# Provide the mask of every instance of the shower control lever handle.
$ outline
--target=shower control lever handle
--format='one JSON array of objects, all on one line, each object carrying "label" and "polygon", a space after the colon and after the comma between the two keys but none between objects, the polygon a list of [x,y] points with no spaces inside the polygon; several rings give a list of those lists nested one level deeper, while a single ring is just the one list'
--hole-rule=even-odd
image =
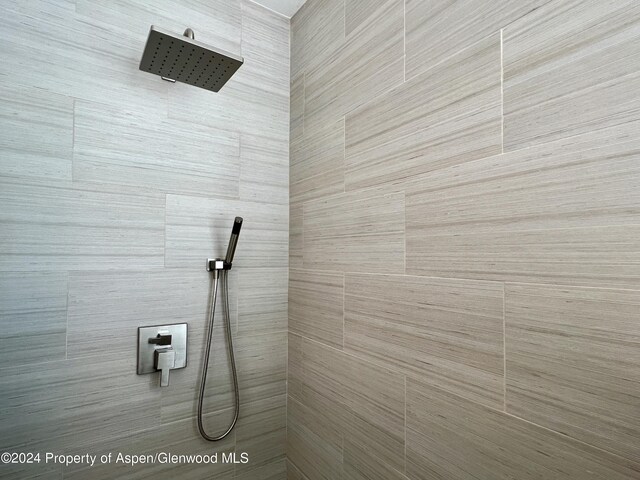
[{"label": "shower control lever handle", "polygon": [[156,337],[149,338],[148,343],[157,345],[162,346],[167,346],[171,345],[172,339],[172,335],[164,335],[159,333]]},{"label": "shower control lever handle", "polygon": [[154,362],[156,370],[160,371],[160,386],[163,387],[169,386],[169,376],[170,370],[175,367],[175,350],[172,348],[167,348],[165,349],[158,349],[154,352],[155,360]]}]

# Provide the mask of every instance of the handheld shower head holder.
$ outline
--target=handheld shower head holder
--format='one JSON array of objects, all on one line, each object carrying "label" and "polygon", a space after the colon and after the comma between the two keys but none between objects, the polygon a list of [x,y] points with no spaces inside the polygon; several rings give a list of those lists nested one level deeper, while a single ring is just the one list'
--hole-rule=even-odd
[{"label": "handheld shower head holder", "polygon": [[206,265],[206,270],[209,271],[230,270],[232,267],[232,263],[228,262],[223,259],[214,259],[208,258]]}]

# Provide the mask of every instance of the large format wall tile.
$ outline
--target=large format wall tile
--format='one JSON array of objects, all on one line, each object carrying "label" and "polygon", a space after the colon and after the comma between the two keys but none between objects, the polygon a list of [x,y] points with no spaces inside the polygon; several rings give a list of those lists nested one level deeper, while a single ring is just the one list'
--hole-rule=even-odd
[{"label": "large format wall tile", "polygon": [[402,272],[404,268],[404,209],[405,201],[403,193],[387,189],[379,188],[361,191],[345,193],[305,202],[303,206],[304,227],[303,232],[303,264],[305,268],[324,270],[381,272]]},{"label": "large format wall tile", "polygon": [[465,400],[429,385],[408,378],[407,386],[407,475],[412,479],[432,479],[436,478],[475,479],[516,478],[520,480],[546,479],[563,480],[605,479],[612,480],[630,480],[638,478],[640,464],[634,463],[514,417]]},{"label": "large format wall tile", "polygon": [[290,202],[289,219],[289,266],[292,268],[301,268],[303,260],[303,207],[301,203],[295,204],[294,202]]},{"label": "large format wall tile", "polygon": [[253,334],[273,332],[287,332],[288,267],[284,265],[279,267],[267,269],[253,268],[246,268],[235,270],[238,277],[238,333],[243,334]]},{"label": "large format wall tile", "polygon": [[486,405],[502,409],[504,388],[503,377],[503,286],[499,283],[389,275],[357,275],[347,274],[345,280],[344,350],[379,364],[405,372],[427,382]]},{"label": "large format wall tile", "polygon": [[631,0],[609,3],[594,0],[575,1],[551,2],[509,26],[504,30],[504,134],[505,150],[513,150],[638,119],[640,112],[640,100],[629,92],[637,92],[640,87],[640,58],[637,54],[640,44],[640,4]]},{"label": "large format wall tile", "polygon": [[344,161],[345,155],[344,144],[345,134],[343,118],[322,129],[308,130],[299,141],[292,142],[290,154],[290,202],[302,202],[332,194],[344,192]]},{"label": "large format wall tile", "polygon": [[100,270],[120,268],[149,268],[163,265],[164,237],[164,198],[158,195],[146,194],[142,191],[108,189],[94,185],[86,186],[62,184],[49,186],[5,183],[0,186],[0,224],[0,270],[39,271],[46,270],[83,269]]},{"label": "large format wall tile", "polygon": [[304,132],[304,75],[303,73],[294,78],[292,78],[290,86],[290,141],[292,142],[300,138]]},{"label": "large format wall tile", "polygon": [[[109,352],[126,355],[137,342],[137,328],[141,326],[174,323],[204,324],[208,306],[209,274],[202,269],[198,271],[159,270],[142,273],[136,272],[107,272],[98,274],[91,272],[72,273],[69,280],[68,358],[102,355],[105,343],[109,343]],[[197,332],[190,332],[189,348],[198,344]],[[132,362],[136,355],[131,354]]]},{"label": "large format wall tile", "polygon": [[243,28],[242,33],[242,48],[231,49],[244,57],[244,64],[218,93],[213,94],[209,91],[182,84],[174,84],[168,91],[168,118],[191,122],[197,117],[199,124],[211,126],[218,129],[237,131],[243,134],[255,135],[288,141],[289,133],[289,79],[286,74],[289,56],[289,28],[287,19],[266,10],[249,1],[242,1]]},{"label": "large format wall tile", "polygon": [[289,279],[289,320],[288,327],[290,332],[310,338],[334,347],[341,349],[343,344],[343,299],[344,293],[343,289],[344,279],[343,275],[329,274],[305,270],[295,270],[291,269]]},{"label": "large format wall tile", "polygon": [[407,189],[407,272],[414,274],[502,280],[599,285],[639,286],[640,272],[637,267],[640,250],[638,238],[640,203],[638,149],[640,144],[633,134],[638,124],[630,124],[599,132],[447,168],[417,178]]},{"label": "large format wall tile", "polygon": [[292,19],[291,24],[291,78],[295,77],[306,68],[329,59],[344,42],[344,0],[315,0],[304,4]]},{"label": "large format wall tile", "polygon": [[301,338],[290,352],[293,356],[290,361],[298,364],[297,370],[289,373],[294,388],[288,392],[295,400],[301,402],[312,415],[332,419],[331,423],[325,427],[332,436],[341,436],[346,440],[362,446],[371,456],[397,470],[403,470],[404,434],[404,376],[305,338]]},{"label": "large format wall tile", "polygon": [[201,126],[192,122],[171,121],[139,113],[109,108],[101,104],[77,101],[75,107],[73,174],[75,181],[101,182],[158,189],[162,191],[211,195],[219,197],[238,197],[240,164],[239,155],[239,134]]},{"label": "large format wall tile", "polygon": [[71,166],[73,142],[73,98],[42,91],[34,88],[22,88],[3,84],[0,88],[0,158],[0,175],[15,177],[30,177],[65,180],[71,180]]},{"label": "large format wall tile", "polygon": [[[257,202],[266,203],[289,204],[289,142],[283,139],[258,136],[244,133],[240,136],[240,199]],[[215,195],[216,189],[208,193]]]},{"label": "large format wall tile", "polygon": [[315,67],[305,70],[305,111],[304,124],[305,132],[326,126],[342,118],[346,113],[403,81],[403,6],[401,0],[389,0],[372,15],[370,19],[347,39],[329,62],[319,62]]},{"label": "large format wall tile", "polygon": [[455,2],[444,2],[437,0],[406,0],[406,79],[425,71],[449,57],[473,45],[488,36],[498,32],[508,24],[534,10],[550,0],[521,0],[517,1],[501,0],[488,2],[483,0],[466,0]]},{"label": "large format wall tile", "polygon": [[[265,471],[272,471],[269,465],[275,461],[284,459],[286,451],[286,395],[281,395],[245,405],[238,422],[236,433],[236,454],[247,453],[250,462],[243,464],[237,464],[235,472],[237,476],[247,475],[247,479],[253,478],[266,479],[272,478],[282,480],[285,475],[270,477]],[[278,472],[283,473],[283,469],[279,468]],[[252,472],[253,476],[248,474]]]},{"label": "large format wall tile", "polygon": [[[191,419],[160,425],[154,422],[147,429],[130,433],[129,435],[97,440],[90,445],[69,452],[79,454],[86,453],[88,449],[92,452],[103,454],[107,452],[119,452],[131,455],[152,455],[156,453],[170,453],[176,455],[212,455],[217,453],[219,460],[221,454],[233,451],[235,438],[233,434],[213,445],[198,436],[195,422]],[[234,465],[220,461],[214,464],[205,462],[197,463],[140,463],[134,466],[126,464],[103,464],[80,468],[76,464],[64,468],[64,479],[80,480],[91,478],[97,480],[109,480],[115,478],[141,479],[146,478],[178,477],[188,480],[196,480],[204,478],[214,478],[218,480],[232,480],[234,471]]]},{"label": "large format wall tile", "polygon": [[[158,17],[148,10],[148,17],[135,29],[119,28],[103,23],[100,16],[77,14],[75,1],[65,0],[54,2],[36,0],[32,2],[15,2],[3,5],[3,14],[0,20],[0,37],[3,47],[0,57],[0,78],[11,79],[11,83],[38,88],[50,92],[91,101],[97,99],[113,105],[152,109],[158,114],[166,113],[166,95],[168,83],[162,81],[156,76],[139,71],[138,66],[150,25],[156,22]],[[115,9],[117,22],[133,17]]]},{"label": "large format wall tile", "polygon": [[167,195],[166,238],[166,251],[165,266],[170,267],[183,267],[204,269],[207,258],[223,258],[226,253],[227,244],[235,216],[242,216],[244,220],[234,262],[236,267],[278,267],[287,265],[288,219],[287,205],[282,205],[179,195]]},{"label": "large format wall tile", "polygon": [[101,440],[127,432],[145,429],[157,423],[160,404],[160,391],[145,377],[136,376],[134,360],[104,350],[101,356],[76,360],[65,360],[0,369],[0,377],[3,387],[3,394],[0,400],[0,430],[1,448],[22,451],[68,453],[72,449],[88,448]]},{"label": "large format wall tile", "polygon": [[67,327],[67,272],[43,272],[14,273],[6,272],[0,275],[0,366],[17,365],[65,359],[66,355]]},{"label": "large format wall tile", "polygon": [[494,35],[449,59],[430,71],[403,84],[347,115],[345,130],[346,147],[345,170],[345,186],[349,190],[390,182],[406,180],[422,173],[501,152],[501,91],[500,36]]},{"label": "large format wall tile", "polygon": [[323,412],[316,412],[295,400],[289,397],[287,405],[287,457],[292,463],[305,472],[304,478],[323,480],[334,480],[340,478],[342,459],[342,437],[331,428],[332,420]]},{"label": "large format wall tile", "polygon": [[345,26],[345,35],[348,36],[373,15],[375,14],[377,10],[385,4],[389,0],[352,0],[344,2]]},{"label": "large format wall tile", "polygon": [[637,409],[640,403],[640,326],[638,319],[640,308],[640,291],[515,284],[506,284],[506,311],[507,407],[509,412],[536,423],[640,462],[640,416]]}]

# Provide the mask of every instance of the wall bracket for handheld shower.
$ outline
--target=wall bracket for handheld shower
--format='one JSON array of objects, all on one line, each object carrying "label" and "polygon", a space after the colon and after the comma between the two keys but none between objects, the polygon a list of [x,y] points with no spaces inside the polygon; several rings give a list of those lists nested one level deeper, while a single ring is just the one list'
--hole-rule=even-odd
[{"label": "wall bracket for handheld shower", "polygon": [[232,268],[232,264],[228,262],[223,259],[212,259],[207,259],[206,270],[208,271],[225,270],[229,270]]}]

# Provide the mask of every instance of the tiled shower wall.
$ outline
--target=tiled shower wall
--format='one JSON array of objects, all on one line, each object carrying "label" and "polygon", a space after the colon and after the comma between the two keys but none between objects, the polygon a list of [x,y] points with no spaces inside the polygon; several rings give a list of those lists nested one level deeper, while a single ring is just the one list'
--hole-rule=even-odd
[{"label": "tiled shower wall", "polygon": [[288,421],[288,470],[290,479],[487,479],[640,479],[640,54],[640,4],[636,1],[553,1],[310,0],[292,20]]},{"label": "tiled shower wall", "polygon": [[[0,451],[70,453],[209,453],[234,450],[249,453],[249,465],[170,465],[118,466],[0,465],[0,478],[169,478],[265,479],[285,477],[289,99],[289,21],[249,1],[227,0],[34,0],[1,3],[0,10],[0,415]],[[223,255],[235,215],[245,218],[231,279],[233,327],[235,333],[242,411],[237,428],[221,445],[200,440],[194,420],[210,278],[204,267],[206,257]],[[245,64],[219,94],[180,84],[171,84],[137,69],[151,23],[178,33],[191,26],[198,40],[245,56]],[[190,328],[188,368],[171,373],[171,387],[159,389],[157,375],[136,376],[136,327],[187,321]],[[232,398],[221,329],[217,329],[204,423],[210,432],[221,432],[231,417]]]}]

